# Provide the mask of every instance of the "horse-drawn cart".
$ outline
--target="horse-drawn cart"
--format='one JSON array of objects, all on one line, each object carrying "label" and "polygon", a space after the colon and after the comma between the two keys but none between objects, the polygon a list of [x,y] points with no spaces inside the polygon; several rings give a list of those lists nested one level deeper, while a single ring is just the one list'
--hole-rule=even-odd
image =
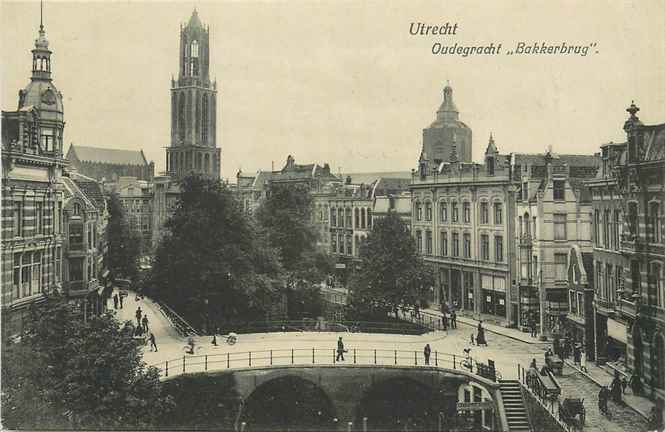
[{"label": "horse-drawn cart", "polygon": [[579,415],[579,424],[584,426],[585,422],[585,415],[586,413],[584,405],[584,399],[572,398],[568,398],[559,403],[559,419],[565,423],[570,425],[575,422]]}]

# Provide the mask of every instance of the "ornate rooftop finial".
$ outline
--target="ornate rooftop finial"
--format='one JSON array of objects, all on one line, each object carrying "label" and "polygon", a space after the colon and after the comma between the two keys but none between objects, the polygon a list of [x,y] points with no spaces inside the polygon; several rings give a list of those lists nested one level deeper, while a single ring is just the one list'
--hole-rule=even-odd
[{"label": "ornate rooftop finial", "polygon": [[634,100],[632,100],[631,103],[631,105],[625,110],[630,113],[632,118],[636,117],[636,113],[641,109],[635,105]]}]

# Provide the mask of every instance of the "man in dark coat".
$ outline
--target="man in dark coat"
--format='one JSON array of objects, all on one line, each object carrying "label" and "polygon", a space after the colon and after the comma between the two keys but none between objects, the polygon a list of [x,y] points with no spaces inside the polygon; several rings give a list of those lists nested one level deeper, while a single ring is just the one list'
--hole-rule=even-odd
[{"label": "man in dark coat", "polygon": [[149,338],[150,346],[150,350],[152,351],[154,346],[154,351],[156,352],[158,351],[154,334],[151,332],[150,331]]},{"label": "man in dark coat", "polygon": [[336,361],[344,361],[344,357],[343,355],[345,351],[344,344],[342,340],[342,337],[340,336],[337,342],[337,354]]},{"label": "man in dark coat", "polygon": [[118,295],[116,294],[114,294],[113,299],[114,305],[114,309],[117,309],[118,307]]},{"label": "man in dark coat", "polygon": [[431,348],[429,344],[426,344],[424,348],[424,351],[425,365],[429,365],[431,363],[429,363],[431,352]]},{"label": "man in dark coat", "polygon": [[456,329],[457,328],[456,319],[456,311],[454,310],[452,310],[450,320],[450,325],[452,329]]}]

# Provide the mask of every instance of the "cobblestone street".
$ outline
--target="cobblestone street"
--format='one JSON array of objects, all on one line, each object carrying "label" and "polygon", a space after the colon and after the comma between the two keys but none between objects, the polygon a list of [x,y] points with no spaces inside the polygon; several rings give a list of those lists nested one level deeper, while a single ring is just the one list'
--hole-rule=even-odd
[{"label": "cobblestone street", "polygon": [[567,398],[584,398],[584,404],[586,411],[586,423],[583,431],[626,432],[640,432],[647,431],[647,423],[644,418],[629,407],[623,404],[617,404],[613,402],[609,402],[610,417],[606,417],[600,413],[597,403],[597,397],[599,390],[599,386],[583,375],[574,369],[564,365],[563,373],[563,377],[558,377],[562,392],[560,400]]}]

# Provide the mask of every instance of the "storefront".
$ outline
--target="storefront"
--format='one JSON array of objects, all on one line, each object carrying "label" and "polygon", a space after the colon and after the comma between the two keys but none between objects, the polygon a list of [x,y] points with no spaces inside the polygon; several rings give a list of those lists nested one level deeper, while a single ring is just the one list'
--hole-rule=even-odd
[{"label": "storefront", "polygon": [[506,281],[505,277],[501,277],[485,274],[481,274],[482,313],[489,314],[506,318]]},{"label": "storefront", "polygon": [[613,363],[618,363],[617,366],[626,367],[627,329],[626,325],[618,321],[608,317],[607,322],[607,343],[606,347],[607,357],[607,361]]}]

